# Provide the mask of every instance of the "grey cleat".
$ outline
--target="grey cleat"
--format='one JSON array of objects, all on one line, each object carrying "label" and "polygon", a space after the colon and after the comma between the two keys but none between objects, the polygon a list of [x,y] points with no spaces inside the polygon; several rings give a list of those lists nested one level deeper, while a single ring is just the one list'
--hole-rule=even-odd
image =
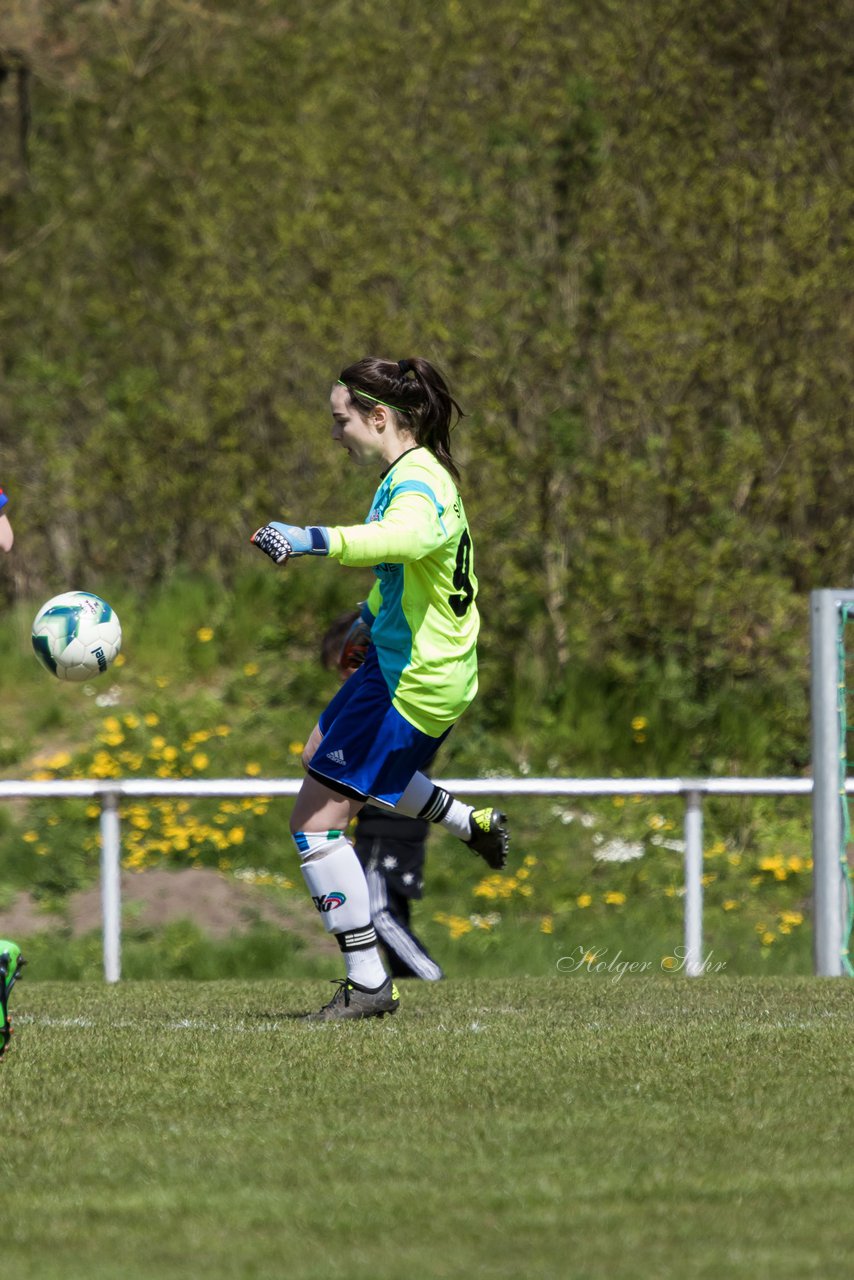
[{"label": "grey cleat", "polygon": [[305,1021],[320,1022],[359,1018],[380,1017],[395,1013],[399,1006],[399,995],[392,978],[388,977],[378,989],[372,990],[360,986],[347,979],[337,980],[338,989],[329,1003],[316,1012],[304,1016]]},{"label": "grey cleat", "polygon": [[506,815],[497,809],[489,807],[472,812],[470,819],[471,835],[468,844],[473,851],[484,859],[491,868],[501,870],[506,866],[509,848],[510,838]]}]

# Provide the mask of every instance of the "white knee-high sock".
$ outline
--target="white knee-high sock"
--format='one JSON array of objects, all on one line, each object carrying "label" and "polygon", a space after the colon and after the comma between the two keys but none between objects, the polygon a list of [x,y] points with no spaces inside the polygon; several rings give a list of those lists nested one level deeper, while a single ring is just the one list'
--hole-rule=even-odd
[{"label": "white knee-high sock", "polygon": [[442,788],[437,786],[424,773],[416,773],[395,806],[395,811],[410,817],[420,818],[440,824],[464,842],[469,842],[471,835],[470,817],[474,808],[455,798]]},{"label": "white knee-high sock", "polygon": [[376,934],[371,921],[369,892],[363,869],[352,845],[339,830],[319,832],[295,832],[293,837],[301,858],[301,870],[315,905],[320,913],[326,930],[336,936],[344,957],[348,979],[373,990],[383,984],[387,976],[378,951]]}]

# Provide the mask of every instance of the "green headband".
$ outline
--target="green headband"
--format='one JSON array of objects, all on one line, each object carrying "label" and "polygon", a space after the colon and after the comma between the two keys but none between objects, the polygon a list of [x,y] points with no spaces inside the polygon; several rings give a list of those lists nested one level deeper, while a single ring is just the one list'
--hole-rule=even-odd
[{"label": "green headband", "polygon": [[351,395],[361,396],[375,403],[391,409],[402,414],[409,415],[411,411],[407,409],[388,403],[357,388],[351,389],[347,383],[338,378],[338,384],[346,387]]}]

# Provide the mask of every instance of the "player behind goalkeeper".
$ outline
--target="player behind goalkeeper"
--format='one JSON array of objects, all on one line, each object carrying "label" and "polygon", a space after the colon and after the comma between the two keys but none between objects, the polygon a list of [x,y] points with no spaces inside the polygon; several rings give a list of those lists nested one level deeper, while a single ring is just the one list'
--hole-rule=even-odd
[{"label": "player behind goalkeeper", "polygon": [[308,773],[294,805],[290,826],[309,890],[328,931],[335,934],[344,956],[347,973],[330,1003],[311,1017],[323,1020],[384,1015],[398,1009],[398,994],[380,958],[364,871],[344,831],[368,799],[398,813],[442,824],[496,869],[506,865],[509,838],[505,815],[494,808],[473,809],[434,784],[423,771],[477,692],[476,644],[479,627],[472,543],[450,446],[451,425],[462,413],[439,370],[422,357],[395,361],[366,357],[345,368],[331,392],[332,437],[358,466],[381,468],[380,482],[364,525],[303,527],[274,521],[258,529],[251,540],[279,565],[298,555],[331,556],[347,566],[373,568],[376,579],[360,618],[373,640],[364,663],[339,689],[310,735],[303,758]]}]

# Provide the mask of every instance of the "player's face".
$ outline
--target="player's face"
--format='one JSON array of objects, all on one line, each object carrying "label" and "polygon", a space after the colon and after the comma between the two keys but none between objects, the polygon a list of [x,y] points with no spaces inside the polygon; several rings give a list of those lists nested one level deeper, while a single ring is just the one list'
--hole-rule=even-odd
[{"label": "player's face", "polygon": [[369,414],[366,419],[351,402],[348,388],[336,385],[331,392],[330,401],[333,421],[332,432],[333,440],[347,450],[348,454],[357,465],[371,465],[384,457],[385,433],[379,426],[377,419],[386,419],[384,414]]}]

